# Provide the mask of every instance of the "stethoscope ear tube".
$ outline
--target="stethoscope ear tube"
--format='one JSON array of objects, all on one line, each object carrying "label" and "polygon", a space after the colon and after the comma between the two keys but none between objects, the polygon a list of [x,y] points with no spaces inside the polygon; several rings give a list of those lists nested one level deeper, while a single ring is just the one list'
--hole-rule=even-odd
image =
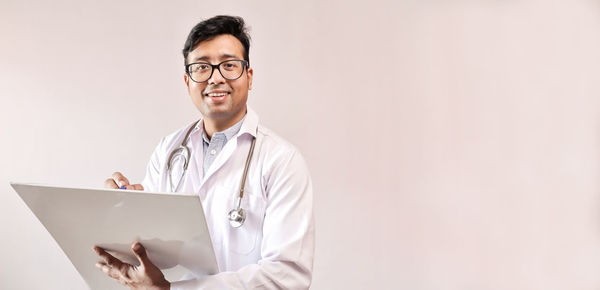
[{"label": "stethoscope ear tube", "polygon": [[183,153],[184,160],[184,164],[183,168],[185,172],[187,169],[189,162],[190,157],[190,153],[188,148],[182,144],[177,148],[170,153],[169,157],[169,161],[167,165],[167,170],[171,170],[173,161],[175,160],[174,156],[180,152],[182,151]]},{"label": "stethoscope ear tube", "polygon": [[[167,160],[167,171],[169,175],[169,181],[171,192],[176,192],[178,189],[188,167],[191,156],[190,152],[186,145],[189,137],[194,128],[196,128],[196,124],[200,121],[197,121],[189,128],[184,137],[180,146],[172,151],[169,156]],[[180,154],[184,160],[184,164],[183,168],[176,186],[173,185],[172,170],[174,160],[176,155]]]}]

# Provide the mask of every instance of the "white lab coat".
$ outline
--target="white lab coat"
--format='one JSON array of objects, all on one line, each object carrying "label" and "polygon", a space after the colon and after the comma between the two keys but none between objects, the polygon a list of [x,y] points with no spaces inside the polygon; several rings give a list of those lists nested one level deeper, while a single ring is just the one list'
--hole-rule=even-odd
[{"label": "white lab coat", "polygon": [[[190,164],[178,191],[183,193],[198,194],[202,203],[215,252],[220,274],[187,280],[172,282],[172,289],[306,289],[310,286],[312,275],[314,247],[314,229],[312,183],[304,159],[295,147],[259,124],[257,114],[248,108],[247,114],[238,134],[228,141],[206,173],[202,174],[203,162],[202,125],[197,126],[191,134],[187,145],[191,152]],[[171,187],[167,178],[166,162],[170,153],[180,145],[189,127],[187,126],[161,140],[154,152],[148,165],[146,176],[142,183],[146,191],[169,192]],[[255,151],[248,172],[242,207],[247,215],[245,223],[239,228],[231,228],[226,214],[236,206],[240,183],[252,136],[256,137]]]}]

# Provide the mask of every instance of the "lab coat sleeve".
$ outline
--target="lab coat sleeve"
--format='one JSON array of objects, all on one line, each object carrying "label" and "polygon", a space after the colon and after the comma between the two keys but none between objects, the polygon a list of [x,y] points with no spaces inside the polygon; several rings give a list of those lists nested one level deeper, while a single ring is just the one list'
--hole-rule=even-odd
[{"label": "lab coat sleeve", "polygon": [[145,191],[159,192],[159,183],[161,176],[160,177],[161,163],[162,157],[164,150],[165,138],[163,138],[156,147],[147,165],[145,177],[141,183],[144,188],[144,192]]},{"label": "lab coat sleeve", "polygon": [[263,238],[261,246],[261,258],[258,263],[245,266],[235,272],[223,272],[213,275],[189,280],[179,281],[171,283],[171,289],[308,289],[312,279],[312,275],[314,248],[314,229],[312,184],[308,170],[304,160],[296,150],[275,166],[268,176],[266,195],[268,200],[263,225]]}]

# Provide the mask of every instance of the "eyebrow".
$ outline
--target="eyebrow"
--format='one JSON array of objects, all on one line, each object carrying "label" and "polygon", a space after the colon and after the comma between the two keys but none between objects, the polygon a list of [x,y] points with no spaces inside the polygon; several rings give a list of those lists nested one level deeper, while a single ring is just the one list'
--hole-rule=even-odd
[{"label": "eyebrow", "polygon": [[[228,54],[223,54],[219,56],[219,59],[223,59],[238,58],[236,55]],[[196,58],[195,57],[194,61],[208,61],[211,59],[207,56],[204,56]]]}]

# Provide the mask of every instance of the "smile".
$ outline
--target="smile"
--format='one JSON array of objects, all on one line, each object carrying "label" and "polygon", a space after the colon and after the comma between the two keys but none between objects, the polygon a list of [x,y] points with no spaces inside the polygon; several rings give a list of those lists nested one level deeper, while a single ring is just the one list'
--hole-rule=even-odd
[{"label": "smile", "polygon": [[209,92],[204,94],[205,97],[213,103],[218,104],[224,102],[225,102],[226,99],[231,93],[227,91],[215,90],[216,91],[211,91]]},{"label": "smile", "polygon": [[205,96],[212,97],[219,97],[224,96],[230,94],[227,92],[220,92],[216,93],[213,92],[205,94]]}]

